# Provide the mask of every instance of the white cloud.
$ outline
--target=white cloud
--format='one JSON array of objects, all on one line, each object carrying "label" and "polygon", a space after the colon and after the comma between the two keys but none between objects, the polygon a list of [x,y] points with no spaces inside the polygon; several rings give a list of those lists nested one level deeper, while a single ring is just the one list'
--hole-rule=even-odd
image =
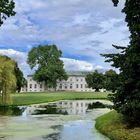
[{"label": "white cloud", "polygon": [[[112,44],[124,45],[128,44],[128,37],[129,33],[124,22],[124,16],[121,12],[123,5],[124,1],[120,1],[118,8],[113,7],[111,0],[86,0],[88,1],[82,0],[29,0],[25,2],[25,0],[15,0],[16,4],[16,11],[17,13],[15,17],[9,18],[6,20],[4,25],[0,29],[0,48],[9,48],[13,49],[26,51],[25,55],[29,49],[39,44],[52,43],[58,45],[59,49],[61,49],[65,57],[70,57],[74,59],[80,59],[85,60],[84,66],[80,68],[78,64],[82,61],[78,62],[73,61],[74,65],[76,62],[77,66],[73,66],[77,69],[91,69],[97,66],[108,67],[109,65],[104,63],[104,59],[100,55],[101,53],[112,52],[116,52],[112,48]],[[21,67],[25,67],[26,64],[24,62]],[[7,50],[11,53],[13,51]],[[20,58],[24,60],[26,58]]]},{"label": "white cloud", "polygon": [[61,59],[64,63],[65,70],[68,71],[90,71],[99,70],[103,70],[106,69],[102,67],[102,66],[90,63],[86,61],[79,60],[67,58],[61,58]]},{"label": "white cloud", "polygon": [[[93,64],[86,61],[79,60],[67,58],[61,58],[61,59],[64,63],[64,67],[66,71],[93,71],[97,69],[98,70],[103,70],[106,68],[101,67],[103,66]],[[18,62],[18,64],[20,68],[23,72],[26,77],[28,74],[32,74],[34,72],[32,71],[31,71],[28,64],[26,63],[27,59],[27,53],[22,52],[11,49],[1,49],[0,52],[1,55],[6,55],[13,59],[17,62]]]},{"label": "white cloud", "polygon": [[82,61],[74,59],[63,58],[60,60],[63,60],[65,68],[67,71],[92,71],[93,69],[93,65],[92,64],[85,61]]},{"label": "white cloud", "polygon": [[26,64],[27,58],[27,53],[22,52],[11,49],[0,49],[0,55],[4,55],[8,56],[13,59],[18,63],[18,65],[23,72],[26,77],[27,75],[32,73],[32,72],[29,67],[27,63]]}]

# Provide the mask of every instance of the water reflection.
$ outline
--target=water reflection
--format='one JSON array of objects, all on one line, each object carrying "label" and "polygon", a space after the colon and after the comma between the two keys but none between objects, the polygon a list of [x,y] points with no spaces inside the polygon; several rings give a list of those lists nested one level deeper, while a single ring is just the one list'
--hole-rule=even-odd
[{"label": "water reflection", "polygon": [[[0,140],[105,140],[106,138],[97,132],[95,128],[94,129],[95,120],[97,117],[109,111],[110,110],[102,109],[91,111],[87,113],[88,106],[94,102],[98,102],[96,101],[60,101],[55,103],[45,104],[31,105],[31,106],[15,108],[11,110],[7,109],[1,109],[0,114]],[[4,115],[14,115],[14,117],[12,116],[1,116]],[[27,117],[25,118],[27,119],[23,119],[23,116]],[[22,115],[20,116],[16,116],[15,118],[15,115]],[[66,115],[61,115],[61,114],[65,114]],[[34,114],[37,113],[37,115]],[[47,115],[42,115],[45,114]]]},{"label": "water reflection", "polygon": [[46,136],[41,137],[44,139],[42,140],[60,140],[60,133],[52,133],[54,134],[50,134]]},{"label": "water reflection", "polygon": [[81,115],[86,114],[87,110],[90,109],[100,108],[104,108],[108,105],[104,105],[108,103],[109,102],[104,101],[100,101],[100,103],[98,100],[90,101],[81,100],[79,101],[61,101],[53,103],[48,104],[36,105],[31,106],[27,107],[26,112],[28,115],[32,115],[47,114],[55,114],[72,115]]},{"label": "water reflection", "polygon": [[22,108],[18,107],[0,107],[0,115],[7,116],[18,116],[22,115],[23,111],[24,113],[25,108],[23,106]]},{"label": "water reflection", "polygon": [[92,100],[94,101],[89,100],[85,101],[86,100],[73,101],[69,101],[65,100],[67,101],[59,101],[54,103],[33,105],[28,106],[16,107],[9,107],[11,108],[5,107],[0,107],[0,115],[7,116],[18,116],[22,115],[23,117],[27,117],[27,115],[37,115],[50,114],[54,114],[71,115],[81,115],[86,114],[86,113],[88,109],[103,108],[107,107],[108,102],[104,101]]},{"label": "water reflection", "polygon": [[63,102],[59,102],[58,101],[57,106],[63,110],[64,111],[65,111],[70,115],[79,115],[77,114],[81,115],[79,114],[85,114],[87,110],[88,106],[89,103],[84,101],[61,101]]}]

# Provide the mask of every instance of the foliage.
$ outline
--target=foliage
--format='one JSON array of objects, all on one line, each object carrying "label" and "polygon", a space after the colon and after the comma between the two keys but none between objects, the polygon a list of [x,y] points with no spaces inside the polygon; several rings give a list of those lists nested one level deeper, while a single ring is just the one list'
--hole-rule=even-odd
[{"label": "foliage", "polygon": [[96,119],[96,125],[95,125],[97,129],[98,130],[103,134],[110,138],[112,140],[139,140],[140,138],[140,128],[136,127],[132,128],[127,128],[127,124],[125,122],[124,124],[123,116],[115,111],[112,111]]},{"label": "foliage", "polygon": [[44,81],[47,86],[53,88],[51,87],[56,88],[58,79],[59,81],[68,79],[65,71],[63,67],[64,67],[62,60],[60,60],[61,55],[62,55],[61,51],[57,49],[56,45],[49,45],[41,46],[40,44],[40,46],[33,48],[32,49],[29,53],[28,56],[28,63],[32,69],[35,68],[35,73],[33,77],[36,81],[40,82]]},{"label": "foliage", "polygon": [[14,74],[15,72],[16,80],[16,86],[15,90],[19,92],[21,91],[21,87],[25,86],[27,83],[26,79],[24,77],[23,73],[18,66],[17,62],[16,62],[9,57],[7,56],[0,56],[3,57],[8,60],[11,61],[9,60],[13,61],[14,64],[15,62]]},{"label": "foliage", "polygon": [[1,101],[3,105],[10,105],[12,102],[10,95],[10,93],[12,93],[16,91],[16,89],[19,93],[21,88],[21,87],[25,85],[26,83],[26,81],[21,70],[19,68],[16,62],[10,58],[6,56],[0,56],[0,65],[1,63],[0,68],[0,90],[2,95],[1,95],[2,100]]},{"label": "foliage", "polygon": [[14,71],[15,65],[14,61],[11,60],[6,58],[7,57],[0,56],[0,65],[1,63],[0,68],[0,85],[1,97],[1,101],[3,105],[8,105],[12,104],[12,100],[11,99],[10,94],[14,89],[14,88],[16,85],[16,79]]},{"label": "foliage", "polygon": [[110,91],[115,92],[116,91],[119,84],[119,76],[114,70],[110,69],[111,70],[106,71],[104,75],[105,77],[105,89]]},{"label": "foliage", "polygon": [[115,7],[118,5],[119,1],[120,0],[112,0],[112,2],[113,2]]},{"label": "foliage", "polygon": [[103,108],[105,108],[109,106],[107,105],[106,105],[98,101],[93,103],[92,103],[88,105],[88,109]]},{"label": "foliage", "polygon": [[126,21],[129,28],[130,34],[131,32],[130,39],[130,45],[127,46],[129,47],[122,47],[113,45],[116,49],[120,49],[120,53],[115,54],[111,54],[103,55],[107,58],[108,58],[107,62],[113,62],[112,66],[113,66],[120,69],[120,76],[119,85],[117,91],[117,93],[110,97],[114,104],[114,109],[123,114],[131,124],[133,124],[140,125],[140,118],[139,120],[140,112],[140,45],[140,1],[138,0],[125,0],[125,5],[122,11],[122,12],[126,14],[126,16],[125,21]]},{"label": "foliage", "polygon": [[0,106],[0,114],[4,116],[18,116],[22,115],[22,114],[25,109],[26,108],[22,108],[10,106]]},{"label": "foliage", "polygon": [[17,62],[16,64],[15,62],[15,69],[16,83],[16,91],[19,92],[21,91],[21,88],[25,86],[26,84],[27,86],[27,82],[25,78],[24,77],[23,73],[18,66]]},{"label": "foliage", "polygon": [[100,91],[98,90],[104,88],[104,75],[102,73],[98,73],[98,71],[96,71],[92,73],[86,75],[86,81],[87,83],[89,88],[90,88],[96,89],[96,91]]},{"label": "foliage", "polygon": [[0,0],[0,27],[3,23],[5,19],[6,21],[7,17],[13,16],[17,13],[14,11],[15,6],[15,2],[14,4],[13,0]]}]

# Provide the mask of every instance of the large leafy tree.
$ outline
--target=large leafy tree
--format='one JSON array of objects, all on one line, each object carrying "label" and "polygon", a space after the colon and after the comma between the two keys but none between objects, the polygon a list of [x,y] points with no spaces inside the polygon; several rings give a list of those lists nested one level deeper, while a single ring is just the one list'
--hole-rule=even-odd
[{"label": "large leafy tree", "polygon": [[56,45],[46,45],[42,46],[40,45],[37,47],[32,48],[28,55],[28,59],[27,61],[31,68],[31,69],[35,68],[35,72],[33,76],[34,79],[39,82],[43,82],[44,81],[47,87],[55,88],[56,89],[58,79],[59,80],[65,80],[67,79],[67,75],[63,67],[65,67],[61,59],[60,61],[60,58],[62,54],[60,50],[58,50]]},{"label": "large leafy tree", "polygon": [[119,84],[119,76],[114,70],[110,69],[111,70],[106,71],[104,75],[105,77],[105,89],[113,92],[114,93],[116,91]]},{"label": "large leafy tree", "polygon": [[13,16],[17,13],[14,11],[15,6],[15,2],[14,4],[13,0],[0,0],[0,27],[3,23],[5,19],[6,21],[7,17]]},{"label": "large leafy tree", "polygon": [[[114,103],[114,109],[123,114],[127,120],[128,120],[134,124],[140,125],[140,118],[139,120],[140,114],[140,0],[126,0],[122,12],[126,14],[126,16],[125,20],[127,23],[127,25],[131,34],[130,37],[130,43],[131,44],[126,47],[122,47],[113,45],[116,49],[120,49],[120,53],[115,54],[111,54],[103,55],[107,58],[108,58],[107,62],[113,62],[112,66],[113,66],[120,69],[120,84],[117,89],[117,93],[112,96],[111,98]],[[117,0],[113,0],[115,6],[117,6],[117,5],[119,1]]]},{"label": "large leafy tree", "polygon": [[104,82],[105,78],[103,74],[98,72],[99,71],[96,71],[92,73],[86,75],[86,81],[87,83],[89,88],[97,89],[96,90],[96,91],[100,91],[98,90],[104,88]]},{"label": "large leafy tree", "polygon": [[25,78],[24,77],[23,73],[18,66],[17,62],[11,59],[10,57],[6,56],[0,56],[1,58],[5,58],[5,60],[10,61],[12,61],[14,64],[14,72],[16,79],[16,88],[14,90],[18,92],[20,92],[22,87],[23,87],[28,84],[27,83],[27,82]]},{"label": "large leafy tree", "polygon": [[12,100],[10,94],[11,92],[12,94],[12,90],[13,92],[16,86],[15,68],[15,62],[13,60],[9,59],[5,58],[7,57],[0,56],[0,83],[1,99],[1,104],[4,105],[10,105],[12,104]]}]

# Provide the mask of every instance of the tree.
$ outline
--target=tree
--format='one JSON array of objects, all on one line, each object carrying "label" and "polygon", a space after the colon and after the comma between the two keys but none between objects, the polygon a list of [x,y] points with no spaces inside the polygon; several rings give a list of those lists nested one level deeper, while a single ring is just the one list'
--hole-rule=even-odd
[{"label": "tree", "polygon": [[13,0],[0,0],[0,27],[3,23],[5,19],[6,21],[7,17],[13,16],[17,13],[14,11],[15,6],[15,2],[14,4]]},{"label": "tree", "polygon": [[14,71],[16,78],[16,86],[15,91],[20,92],[22,87],[23,87],[28,84],[27,83],[27,82],[25,78],[24,77],[23,73],[18,66],[17,62],[11,59],[10,57],[6,56],[0,56],[2,57],[10,61],[10,60],[14,62],[12,63],[15,63],[15,68],[14,69],[15,73]]},{"label": "tree", "polygon": [[[105,61],[109,62],[113,62],[112,66],[113,66],[120,69],[120,80],[118,88],[116,94],[113,94],[111,98],[114,104],[114,109],[123,114],[126,119],[127,119],[129,123],[134,123],[132,124],[140,125],[140,118],[139,120],[140,112],[140,0],[125,0],[125,5],[122,11],[122,12],[126,14],[126,16],[125,20],[127,23],[127,25],[131,34],[130,37],[130,44],[126,47],[122,47],[113,45],[116,49],[120,49],[121,51],[120,53],[114,54],[109,54],[103,55],[108,59]],[[116,2],[118,0],[112,0]]]},{"label": "tree", "polygon": [[111,90],[109,91],[115,92],[116,91],[119,84],[119,76],[114,70],[110,69],[111,70],[106,71],[104,75],[105,77],[105,89],[107,90]]},{"label": "tree", "polygon": [[98,71],[96,71],[90,74],[86,75],[86,81],[87,83],[89,88],[92,88],[97,90],[95,91],[99,91],[99,89],[104,88],[104,75],[102,73],[98,73]]},{"label": "tree", "polygon": [[18,66],[18,65],[15,61],[15,69],[16,83],[16,90],[18,93],[22,90],[20,89],[25,86],[26,84],[27,86],[27,82],[25,78],[24,77],[23,73]]},{"label": "tree", "polygon": [[44,81],[47,87],[54,88],[56,89],[58,79],[59,80],[65,80],[67,79],[67,75],[63,67],[64,67],[64,65],[60,58],[62,54],[60,50],[58,50],[56,45],[45,45],[43,46],[39,45],[38,47],[32,48],[28,55],[28,58],[27,63],[30,65],[31,69],[35,68],[35,72],[33,76],[34,80],[39,81],[37,82],[42,82]]},{"label": "tree", "polygon": [[0,56],[0,65],[1,63],[0,68],[0,85],[1,95],[1,99],[2,105],[10,105],[12,104],[12,100],[10,94],[14,89],[16,86],[16,80],[14,68],[15,68],[15,62],[11,60],[6,58],[7,57]]}]

